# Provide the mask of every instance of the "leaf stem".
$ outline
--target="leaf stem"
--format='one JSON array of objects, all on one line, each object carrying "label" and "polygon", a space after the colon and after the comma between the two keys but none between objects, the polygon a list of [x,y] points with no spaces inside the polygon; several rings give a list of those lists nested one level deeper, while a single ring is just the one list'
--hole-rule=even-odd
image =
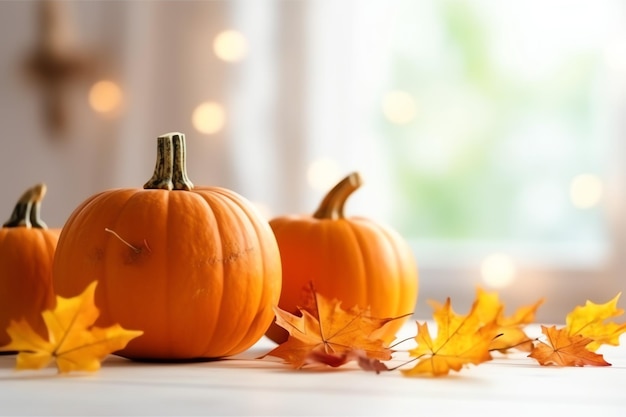
[{"label": "leaf stem", "polygon": [[411,336],[404,339],[400,340],[389,346],[390,349],[393,349],[394,347],[399,345],[410,340],[414,340],[416,336]]},{"label": "leaf stem", "polygon": [[428,354],[423,354],[416,357],[414,357],[394,367],[388,368],[388,371],[394,371],[409,364],[418,360],[427,355]]}]

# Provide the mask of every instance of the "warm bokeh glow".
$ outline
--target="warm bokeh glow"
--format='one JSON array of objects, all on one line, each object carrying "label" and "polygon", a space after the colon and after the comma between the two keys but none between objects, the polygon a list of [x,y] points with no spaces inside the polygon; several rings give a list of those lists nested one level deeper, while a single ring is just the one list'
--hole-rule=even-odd
[{"label": "warm bokeh glow", "polygon": [[193,126],[201,133],[208,134],[213,134],[219,132],[224,126],[226,118],[225,111],[221,104],[213,102],[204,102],[197,106],[193,112],[192,119]]},{"label": "warm bokeh glow", "polygon": [[482,278],[486,285],[495,288],[503,288],[511,284],[514,280],[516,276],[516,266],[514,260],[508,255],[499,253],[495,253],[487,256],[483,261],[481,267],[481,272]]},{"label": "warm bokeh glow", "polygon": [[320,158],[320,159],[313,161],[309,166],[307,173],[307,178],[310,186],[316,190],[325,192],[331,189],[341,178],[341,173],[338,164],[334,161],[328,158]]},{"label": "warm bokeh glow", "polygon": [[589,174],[582,174],[574,177],[570,185],[570,198],[573,205],[578,208],[584,209],[596,206],[601,200],[603,193],[603,184],[600,178],[595,175]]},{"label": "warm bokeh glow", "polygon": [[89,103],[93,110],[99,113],[110,113],[120,108],[122,101],[122,90],[115,82],[107,80],[102,80],[97,82],[90,88],[88,97]]},{"label": "warm bokeh glow", "polygon": [[215,37],[213,45],[214,51],[217,57],[228,62],[234,62],[242,60],[247,55],[248,45],[246,38],[239,32],[234,30],[228,30],[221,32]]},{"label": "warm bokeh glow", "polygon": [[383,100],[382,107],[383,113],[390,122],[396,124],[406,124],[410,122],[415,118],[417,111],[417,106],[414,98],[409,93],[402,91],[391,91],[386,94]]}]

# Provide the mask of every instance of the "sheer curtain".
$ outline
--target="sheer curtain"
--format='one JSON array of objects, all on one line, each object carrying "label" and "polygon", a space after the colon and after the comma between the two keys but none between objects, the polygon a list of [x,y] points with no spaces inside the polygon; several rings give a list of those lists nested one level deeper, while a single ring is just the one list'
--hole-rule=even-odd
[{"label": "sheer curtain", "polygon": [[[357,7],[354,2],[260,0],[255,2],[241,1],[59,2],[69,27],[68,47],[92,57],[96,71],[86,80],[72,80],[65,86],[71,126],[63,139],[52,139],[41,120],[38,86],[24,80],[20,71],[23,58],[36,44],[38,2],[2,2],[3,41],[1,45],[3,94],[1,119],[7,147],[1,156],[4,174],[28,165],[23,180],[7,184],[9,195],[16,195],[32,181],[47,181],[50,192],[45,203],[53,224],[60,226],[73,207],[89,195],[106,188],[141,186],[154,169],[154,137],[173,130],[186,133],[189,149],[188,170],[196,183],[229,187],[266,207],[271,214],[313,212],[325,189],[312,189],[307,178],[310,164],[322,158],[334,163],[323,186],[327,187],[354,169],[362,172],[366,182],[350,204],[374,217],[384,213],[386,188],[380,150],[369,129],[373,89],[364,88],[384,63],[376,63],[377,32],[363,42],[354,39],[363,33],[368,8]],[[88,87],[100,78],[118,83],[124,96],[121,107],[111,114],[97,114],[87,104]],[[212,43],[219,32],[229,29],[240,31],[248,42],[248,53],[240,62],[226,62],[215,56]],[[225,110],[225,125],[220,131],[209,135],[198,132],[191,121],[194,109],[205,100],[220,104]],[[5,202],[2,207],[6,212],[11,203]]]},{"label": "sheer curtain", "polygon": [[[5,184],[6,195],[16,197],[34,182],[45,181],[50,189],[44,205],[51,225],[61,226],[73,208],[89,195],[110,187],[140,187],[150,176],[154,167],[156,136],[171,131],[180,131],[188,135],[188,172],[195,183],[231,188],[268,209],[268,213],[283,213],[304,210],[306,197],[307,134],[304,110],[306,98],[305,73],[306,2],[252,1],[59,2],[68,31],[68,50],[77,50],[91,58],[96,69],[87,79],[71,80],[63,87],[70,118],[70,128],[62,138],[53,138],[42,122],[39,105],[40,91],[37,85],[26,80],[22,72],[23,61],[37,43],[37,21],[39,2],[1,2],[0,7],[1,55],[0,82],[2,89],[0,120],[4,132],[0,164],[3,176],[16,178]],[[98,115],[88,106],[87,95],[91,84],[99,79],[108,79],[119,85],[123,95],[122,105],[116,112]],[[218,33],[231,29],[241,32],[247,41],[249,51],[241,62],[226,62],[215,55],[213,43]],[[224,109],[225,121],[223,128],[211,135],[198,132],[191,121],[194,108],[206,101],[217,103]],[[10,214],[13,200],[3,199],[1,209]]]},{"label": "sheer curtain", "polygon": [[[120,123],[118,150],[115,159],[118,165],[118,182],[140,177],[151,165],[152,141],[156,134],[179,129],[187,134],[189,153],[188,168],[197,183],[223,186],[237,191],[267,210],[267,215],[313,211],[313,200],[320,197],[309,192],[306,176],[307,165],[310,161],[310,132],[311,120],[307,112],[310,101],[310,54],[308,50],[310,2],[297,2],[274,0],[251,1],[177,2],[130,2],[125,8],[125,28],[121,76],[129,98],[124,116]],[[207,135],[197,132],[191,122],[191,114],[195,105],[208,100],[224,105],[226,119],[224,128],[215,134]],[[241,62],[225,62],[217,58],[212,50],[212,43],[218,33],[228,29],[238,30],[247,40],[248,52]],[[132,162],[138,155],[143,155],[139,164]],[[341,144],[337,135],[327,138]]]}]

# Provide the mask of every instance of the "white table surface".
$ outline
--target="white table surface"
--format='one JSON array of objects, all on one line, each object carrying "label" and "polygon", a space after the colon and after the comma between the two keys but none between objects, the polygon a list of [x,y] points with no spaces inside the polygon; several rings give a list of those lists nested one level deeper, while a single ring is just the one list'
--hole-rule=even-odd
[{"label": "white table surface", "polygon": [[[254,359],[270,350],[275,344],[264,338],[249,350],[233,359],[211,362],[172,364],[137,363],[115,356],[108,357],[99,372],[58,375],[53,367],[39,371],[14,371],[15,356],[0,356],[0,415],[154,415],[267,415],[272,416],[321,415],[388,416],[407,415],[432,417],[470,415],[509,417],[514,416],[592,416],[597,417],[626,416],[626,339],[622,338],[622,345],[618,347],[603,347],[601,351],[612,367],[561,368],[540,366],[533,360],[520,353],[505,356],[496,354],[494,360],[441,378],[408,378],[397,372],[369,373],[353,367],[328,371],[312,370],[293,370],[279,361]],[[414,323],[403,330],[402,335],[415,333]],[[539,336],[539,329],[531,326],[527,332],[531,336]]]}]

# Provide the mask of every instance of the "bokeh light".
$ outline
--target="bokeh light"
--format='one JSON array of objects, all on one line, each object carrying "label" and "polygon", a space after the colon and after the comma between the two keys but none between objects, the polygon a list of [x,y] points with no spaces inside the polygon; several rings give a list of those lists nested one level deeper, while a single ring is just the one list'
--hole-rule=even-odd
[{"label": "bokeh light", "polygon": [[386,94],[383,100],[382,107],[383,113],[387,120],[394,124],[407,124],[415,119],[417,112],[417,106],[414,98],[409,93],[402,91],[391,91]]},{"label": "bokeh light", "polygon": [[214,39],[213,48],[215,53],[218,58],[228,62],[236,62],[244,59],[247,54],[248,48],[248,43],[245,37],[240,32],[233,30],[226,30],[219,33]]},{"label": "bokeh light", "polygon": [[570,185],[570,198],[573,205],[578,208],[585,209],[597,206],[601,200],[603,195],[603,182],[598,176],[590,174],[580,174],[573,178]]},{"label": "bokeh light", "polygon": [[192,115],[192,123],[195,129],[204,134],[214,134],[223,129],[226,119],[226,115],[223,106],[215,102],[208,101],[202,103],[195,108]]},{"label": "bokeh light", "polygon": [[503,288],[509,286],[515,279],[517,272],[515,263],[511,256],[500,253],[495,253],[487,256],[483,261],[480,269],[483,281],[487,285],[494,288]]},{"label": "bokeh light", "polygon": [[92,85],[89,91],[88,97],[89,103],[93,110],[99,113],[110,113],[120,108],[121,106],[123,94],[121,89],[115,82],[108,80],[101,80]]}]

